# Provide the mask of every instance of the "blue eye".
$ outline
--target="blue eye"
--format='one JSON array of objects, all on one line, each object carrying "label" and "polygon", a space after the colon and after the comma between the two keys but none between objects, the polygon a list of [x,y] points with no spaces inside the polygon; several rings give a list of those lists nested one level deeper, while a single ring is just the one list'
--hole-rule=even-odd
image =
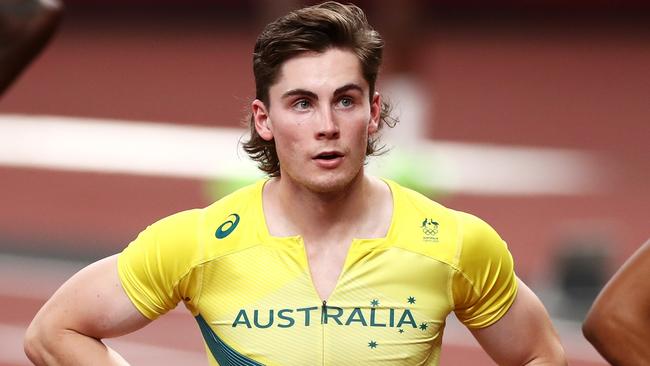
[{"label": "blue eye", "polygon": [[310,107],[311,105],[311,104],[308,100],[304,99],[302,99],[294,103],[294,108],[299,109],[306,109]]},{"label": "blue eye", "polygon": [[345,107],[349,107],[353,105],[353,102],[351,98],[345,97],[347,98],[342,98],[339,102],[341,106]]}]

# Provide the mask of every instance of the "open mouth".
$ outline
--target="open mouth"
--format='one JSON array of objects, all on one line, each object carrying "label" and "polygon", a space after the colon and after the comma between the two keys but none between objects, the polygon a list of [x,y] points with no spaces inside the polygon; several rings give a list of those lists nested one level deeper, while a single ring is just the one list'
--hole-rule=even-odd
[{"label": "open mouth", "polygon": [[333,160],[339,158],[343,156],[344,155],[338,152],[323,152],[314,157],[316,158],[314,159],[329,160]]}]

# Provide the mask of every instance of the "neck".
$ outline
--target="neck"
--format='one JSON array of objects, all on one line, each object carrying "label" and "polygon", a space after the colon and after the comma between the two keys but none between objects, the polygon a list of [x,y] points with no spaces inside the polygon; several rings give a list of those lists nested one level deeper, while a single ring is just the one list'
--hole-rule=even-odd
[{"label": "neck", "polygon": [[292,184],[288,178],[277,178],[267,183],[265,202],[269,203],[267,212],[271,218],[269,228],[272,234],[280,236],[300,235],[304,237],[317,237],[325,235],[344,236],[356,236],[358,228],[363,227],[360,223],[364,222],[370,212],[370,203],[377,194],[376,183],[373,183],[370,177],[364,175],[362,170],[346,187],[329,192],[315,192],[302,185]]}]

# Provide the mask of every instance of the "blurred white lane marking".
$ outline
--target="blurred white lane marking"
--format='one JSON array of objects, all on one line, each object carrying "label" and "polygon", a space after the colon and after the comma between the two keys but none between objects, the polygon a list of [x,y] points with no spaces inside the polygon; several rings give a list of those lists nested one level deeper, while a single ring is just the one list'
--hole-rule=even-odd
[{"label": "blurred white lane marking", "polygon": [[[0,114],[0,165],[19,167],[164,176],[199,179],[253,179],[263,176],[237,143],[246,133],[244,129],[191,126],[160,123],[65,117]],[[592,153],[574,150],[436,141],[416,141],[411,146],[399,147],[382,157],[371,159],[369,167],[371,173],[399,180],[406,175],[419,186],[444,192],[492,195],[579,194],[596,191],[595,182],[599,181],[599,160]]]},{"label": "blurred white lane marking", "polygon": [[0,115],[0,163],[5,165],[68,170],[108,172],[195,178],[235,178],[247,172],[257,173],[255,166],[243,152],[238,156],[238,141],[244,130],[165,124],[46,116]]}]

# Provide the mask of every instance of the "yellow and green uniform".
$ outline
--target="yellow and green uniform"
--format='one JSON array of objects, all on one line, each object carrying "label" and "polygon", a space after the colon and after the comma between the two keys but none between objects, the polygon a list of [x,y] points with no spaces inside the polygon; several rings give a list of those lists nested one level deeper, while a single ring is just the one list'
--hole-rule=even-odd
[{"label": "yellow and green uniform", "polygon": [[119,255],[118,268],[122,285],[138,310],[149,319],[155,319],[183,301],[197,320],[206,344],[208,356],[212,365],[437,365],[446,317],[453,311],[468,328],[482,328],[494,323],[504,315],[514,300],[517,288],[512,259],[505,244],[490,226],[474,216],[446,208],[415,192],[388,181],[394,201],[392,223],[385,238],[353,239],[335,289],[326,302],[319,298],[311,279],[302,237],[274,237],[269,234],[262,208],[263,181],[241,189],[205,208],[186,211],[165,218],[147,228]]}]

